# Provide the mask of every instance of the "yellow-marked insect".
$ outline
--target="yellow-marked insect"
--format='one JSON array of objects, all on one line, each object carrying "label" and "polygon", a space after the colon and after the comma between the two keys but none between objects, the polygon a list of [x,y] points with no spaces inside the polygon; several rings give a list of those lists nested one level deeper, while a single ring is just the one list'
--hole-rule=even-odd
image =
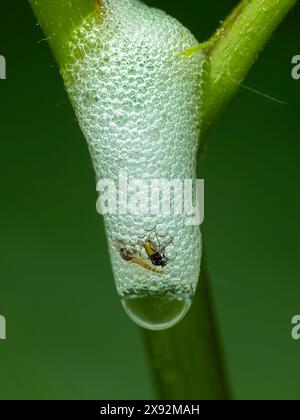
[{"label": "yellow-marked insect", "polygon": [[165,267],[169,261],[169,260],[165,255],[165,251],[168,246],[173,242],[173,238],[172,238],[168,241],[164,242],[166,243],[161,244],[159,239],[156,233],[155,234],[156,242],[155,242],[149,237],[145,242],[141,244],[144,248],[149,258],[154,266],[158,266]]},{"label": "yellow-marked insect", "polygon": [[144,260],[139,251],[135,250],[131,250],[126,247],[122,242],[117,242],[117,244],[119,251],[120,255],[124,261],[128,262],[129,263],[136,264],[154,273],[158,274],[162,274],[162,271],[156,269],[152,267]]}]

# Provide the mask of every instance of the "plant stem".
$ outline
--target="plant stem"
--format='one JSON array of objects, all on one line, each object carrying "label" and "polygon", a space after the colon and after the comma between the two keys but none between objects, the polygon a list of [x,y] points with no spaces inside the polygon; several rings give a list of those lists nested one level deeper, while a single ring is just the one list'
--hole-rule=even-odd
[{"label": "plant stem", "polygon": [[[172,330],[156,333],[144,332],[149,351],[151,363],[160,398],[171,399],[228,399],[229,395],[216,332],[207,276],[205,268],[201,275],[199,289],[190,313],[182,323]],[[294,6],[297,0],[242,0],[222,25],[212,38],[211,46],[208,50],[209,62],[209,70],[207,74],[207,92],[204,105],[204,129],[211,124],[236,91],[252,65],[260,51],[289,10]],[[101,0],[29,0],[40,24],[49,40],[53,53],[61,67],[68,59],[68,42],[72,29],[79,27],[82,22],[90,13],[102,18]]]},{"label": "plant stem", "polygon": [[217,116],[239,88],[241,83],[254,63],[260,51],[264,46],[272,34],[292,7],[296,4],[297,0],[242,0],[212,37],[212,46],[208,53],[210,60],[210,69],[208,73],[207,86],[207,90],[204,113],[204,126],[207,127],[212,124]]},{"label": "plant stem", "polygon": [[229,400],[228,384],[216,331],[216,327],[212,305],[207,272],[203,264],[197,293],[190,311],[184,320],[172,329],[160,332],[154,332],[144,331],[144,336],[149,354],[149,358],[155,382],[157,387],[159,399],[174,400],[183,399],[192,400]]},{"label": "plant stem", "polygon": [[67,45],[72,31],[81,25],[82,21],[88,16],[94,14],[101,18],[102,11],[101,0],[28,0],[35,14],[37,19],[45,34],[56,60],[61,67],[68,58],[68,50]]}]

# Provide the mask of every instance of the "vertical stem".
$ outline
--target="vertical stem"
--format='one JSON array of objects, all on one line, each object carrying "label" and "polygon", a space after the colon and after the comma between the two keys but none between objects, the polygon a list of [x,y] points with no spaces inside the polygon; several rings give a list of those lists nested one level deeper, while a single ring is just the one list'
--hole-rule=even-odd
[{"label": "vertical stem", "polygon": [[143,331],[150,362],[160,399],[175,400],[181,399],[212,400],[226,400],[230,398],[225,370],[223,364],[219,341],[216,332],[216,325],[209,284],[209,280],[204,262],[201,275],[199,287],[190,311],[184,320],[177,326],[169,330],[158,332]]}]

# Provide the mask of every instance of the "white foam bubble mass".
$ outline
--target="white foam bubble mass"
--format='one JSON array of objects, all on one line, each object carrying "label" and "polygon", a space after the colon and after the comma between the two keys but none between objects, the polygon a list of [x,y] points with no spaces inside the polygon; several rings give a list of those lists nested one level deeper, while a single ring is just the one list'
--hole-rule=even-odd
[{"label": "white foam bubble mass", "polygon": [[[137,0],[102,0],[103,18],[100,23],[95,17],[88,17],[73,34],[68,46],[71,57],[61,70],[68,93],[89,147],[97,179],[110,179],[118,182],[120,171],[126,171],[130,179],[196,179],[196,159],[201,122],[203,82],[204,55],[201,51],[185,56],[184,52],[199,44],[193,35],[176,20],[162,11],[149,7]],[[129,315],[141,326],[153,329],[162,329],[174,325],[185,315],[191,299],[195,292],[199,275],[202,246],[199,226],[187,226],[184,214],[131,215],[104,215],[108,242],[117,290]]]}]

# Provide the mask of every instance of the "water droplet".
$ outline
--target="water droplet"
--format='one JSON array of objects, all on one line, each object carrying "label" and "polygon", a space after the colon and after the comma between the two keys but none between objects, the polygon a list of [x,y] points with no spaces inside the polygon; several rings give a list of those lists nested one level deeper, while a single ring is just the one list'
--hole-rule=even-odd
[{"label": "water droplet", "polygon": [[130,319],[131,319],[138,325],[149,330],[164,330],[173,327],[182,320],[188,311],[191,305],[192,299],[186,296],[185,297],[168,294],[163,296],[154,295],[130,296],[122,299],[123,306]]}]

